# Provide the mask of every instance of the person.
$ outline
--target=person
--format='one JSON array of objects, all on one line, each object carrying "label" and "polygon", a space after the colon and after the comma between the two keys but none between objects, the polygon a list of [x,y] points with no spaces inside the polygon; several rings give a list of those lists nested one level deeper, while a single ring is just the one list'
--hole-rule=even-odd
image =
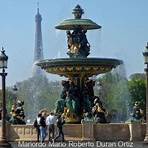
[{"label": "person", "polygon": [[49,136],[48,140],[51,141],[51,139],[54,139],[54,133],[55,129],[54,126],[56,119],[56,117],[55,117],[53,112],[52,112],[47,116],[46,120],[46,124],[48,127],[48,136]]},{"label": "person", "polygon": [[57,119],[57,123],[56,123],[58,130],[58,134],[55,138],[54,141],[56,141],[61,135],[62,141],[63,143],[64,141],[64,137],[63,128],[64,122],[65,124],[64,116],[59,115]]},{"label": "person", "polygon": [[0,107],[0,120],[2,120],[2,109]]},{"label": "person", "polygon": [[45,142],[44,141],[46,137],[46,121],[44,115],[42,114],[40,119],[39,122],[40,136],[41,142]]},{"label": "person", "polygon": [[37,142],[39,142],[40,134],[40,125],[39,127],[40,123],[40,120],[42,115],[43,114],[39,113],[33,124],[33,125],[36,129],[37,133]]}]

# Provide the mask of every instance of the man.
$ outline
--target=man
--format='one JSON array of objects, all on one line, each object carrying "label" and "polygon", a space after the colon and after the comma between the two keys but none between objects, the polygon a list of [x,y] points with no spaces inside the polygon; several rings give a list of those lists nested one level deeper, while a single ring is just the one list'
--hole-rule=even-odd
[{"label": "man", "polygon": [[48,127],[48,131],[49,139],[47,140],[51,141],[51,139],[54,139],[54,126],[56,119],[56,118],[53,112],[52,112],[48,115],[50,116],[47,116],[46,120],[46,124]]},{"label": "man", "polygon": [[0,107],[0,121],[2,118],[2,109]]},{"label": "man", "polygon": [[40,133],[40,129],[39,124],[40,126],[40,120],[42,115],[43,114],[39,113],[33,124],[33,125],[36,129],[37,133],[37,142],[39,142]]},{"label": "man", "polygon": [[61,139],[62,137],[62,142],[64,142],[64,135],[63,130],[63,126],[65,122],[64,117],[60,117],[62,116],[60,114],[57,119],[57,124],[56,122],[58,130],[58,134],[54,140],[55,141],[61,136],[62,136]]},{"label": "man", "polygon": [[46,137],[46,123],[45,116],[46,115],[42,114],[39,122],[40,128],[40,132],[41,142],[45,142],[44,141]]}]

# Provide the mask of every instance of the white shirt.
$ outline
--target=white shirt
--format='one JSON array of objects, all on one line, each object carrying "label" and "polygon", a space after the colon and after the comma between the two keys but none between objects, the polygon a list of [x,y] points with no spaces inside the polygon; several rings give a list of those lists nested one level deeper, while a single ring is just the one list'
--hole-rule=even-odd
[{"label": "white shirt", "polygon": [[37,124],[40,125],[40,121],[41,117],[37,117]]},{"label": "white shirt", "polygon": [[56,121],[56,117],[53,115],[49,115],[46,119],[46,125],[56,124],[55,123]]}]

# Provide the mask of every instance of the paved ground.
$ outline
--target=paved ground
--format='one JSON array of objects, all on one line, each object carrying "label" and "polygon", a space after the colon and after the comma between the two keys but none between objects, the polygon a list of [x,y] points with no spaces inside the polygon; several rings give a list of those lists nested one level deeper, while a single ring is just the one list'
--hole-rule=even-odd
[{"label": "paved ground", "polygon": [[93,142],[87,141],[89,142],[79,141],[69,141],[62,143],[58,142],[54,143],[44,143],[44,144],[32,142],[27,142],[15,143],[11,143],[13,147],[14,148],[51,148],[49,147],[58,148],[148,148],[148,144],[147,144],[140,142],[133,143],[133,142],[104,142],[99,141]]}]

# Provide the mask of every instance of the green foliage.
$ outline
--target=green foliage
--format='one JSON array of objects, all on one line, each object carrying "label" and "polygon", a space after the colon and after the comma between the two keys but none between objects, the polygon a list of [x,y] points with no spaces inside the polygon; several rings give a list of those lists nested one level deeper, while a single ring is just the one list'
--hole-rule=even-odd
[{"label": "green foliage", "polygon": [[133,106],[135,105],[133,104],[137,101],[139,101],[141,106],[143,110],[145,110],[146,94],[146,84],[145,79],[144,79],[141,77],[133,77],[130,81],[129,79],[128,85],[131,97],[130,105]]},{"label": "green foliage", "polygon": [[99,84],[99,90],[96,90],[96,94],[100,96],[105,104],[108,111],[112,111],[112,110],[116,111],[124,117],[124,121],[126,118],[127,113],[128,115],[130,114],[129,112],[133,107],[135,102],[137,101],[141,102],[140,103],[141,108],[144,110],[145,113],[146,91],[146,86],[145,75],[139,73],[133,74],[129,77],[132,79],[128,80],[122,76],[118,73],[114,73],[110,72],[101,77],[97,80],[97,84]]},{"label": "green foliage", "polygon": [[129,78],[131,79],[129,80],[135,80],[133,79],[137,80],[135,79],[145,80],[146,78],[144,73],[133,73],[135,74],[131,74]]},{"label": "green foliage", "polygon": [[24,100],[25,104],[24,106],[25,110],[25,113],[27,117],[33,119],[41,109],[45,108],[49,111],[50,111],[54,110],[56,101],[59,97],[59,95],[61,91],[61,89],[59,85],[59,82],[49,82],[47,78],[45,77],[41,77],[37,76],[39,77],[35,77],[29,78],[29,79],[22,82],[20,82],[16,84],[19,90],[18,91],[17,95],[20,100]]},{"label": "green foliage", "polygon": [[[11,109],[13,102],[15,98],[15,96],[8,88],[6,91],[6,106],[8,113],[12,110]],[[0,109],[2,106],[2,90],[0,90]]]}]

